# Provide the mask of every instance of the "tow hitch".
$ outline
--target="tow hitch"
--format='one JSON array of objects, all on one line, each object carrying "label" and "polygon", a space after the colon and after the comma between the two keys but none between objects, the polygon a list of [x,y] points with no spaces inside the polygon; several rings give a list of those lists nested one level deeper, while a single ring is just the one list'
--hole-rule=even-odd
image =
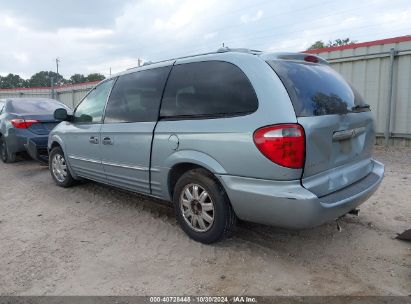
[{"label": "tow hitch", "polygon": [[[346,214],[345,214],[335,220],[336,222],[337,229],[340,233],[342,231],[341,224],[340,226],[339,220],[343,218]],[[350,210],[347,214],[349,214],[356,216],[359,216],[360,209],[354,209]]]},{"label": "tow hitch", "polygon": [[359,216],[360,209],[352,209],[352,210],[348,212],[348,213],[352,215]]}]

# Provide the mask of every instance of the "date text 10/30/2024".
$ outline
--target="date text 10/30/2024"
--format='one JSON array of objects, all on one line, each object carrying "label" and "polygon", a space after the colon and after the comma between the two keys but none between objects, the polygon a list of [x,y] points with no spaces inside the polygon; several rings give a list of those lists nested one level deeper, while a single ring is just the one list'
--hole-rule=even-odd
[{"label": "date text 10/30/2024", "polygon": [[150,303],[208,303],[257,303],[257,299],[253,297],[241,296],[235,296],[231,297],[221,296],[197,296],[193,297],[187,296],[161,296],[155,297],[155,296],[149,298]]}]

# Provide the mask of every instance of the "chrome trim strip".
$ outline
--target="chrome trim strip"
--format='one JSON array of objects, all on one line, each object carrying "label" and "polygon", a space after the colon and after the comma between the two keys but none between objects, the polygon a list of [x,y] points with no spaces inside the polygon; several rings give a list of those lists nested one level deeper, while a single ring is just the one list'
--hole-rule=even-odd
[{"label": "chrome trim strip", "polygon": [[148,167],[138,166],[133,166],[125,164],[121,164],[117,163],[103,161],[102,164],[105,165],[119,167],[124,168],[137,170],[142,171],[149,171],[149,169]]},{"label": "chrome trim strip", "polygon": [[88,162],[101,164],[101,161],[87,158],[75,156],[73,155],[69,155],[70,160],[71,159],[84,161]]},{"label": "chrome trim strip", "polygon": [[[70,160],[71,159],[84,161],[88,162],[101,164],[105,165],[118,167],[136,170],[143,171],[149,171],[149,169],[148,167],[140,166],[135,166],[124,164],[110,162],[102,161],[102,162],[97,160],[81,157],[76,156],[72,155],[69,155]],[[161,170],[157,169],[153,169],[151,170],[157,172]]]}]

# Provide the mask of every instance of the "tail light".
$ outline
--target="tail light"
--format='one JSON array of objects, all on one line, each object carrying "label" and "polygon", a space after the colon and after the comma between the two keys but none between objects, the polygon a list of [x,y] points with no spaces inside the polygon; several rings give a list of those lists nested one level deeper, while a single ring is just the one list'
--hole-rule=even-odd
[{"label": "tail light", "polygon": [[28,128],[34,124],[39,123],[39,121],[30,119],[27,120],[23,119],[12,119],[10,121],[14,127],[20,129],[24,129]]},{"label": "tail light", "polygon": [[318,63],[319,61],[319,59],[315,56],[309,55],[304,57],[304,61],[315,63]]},{"label": "tail light", "polygon": [[262,154],[275,163],[285,167],[298,169],[303,167],[305,155],[305,137],[304,130],[299,124],[283,124],[279,125],[276,125],[264,127],[259,129],[254,132],[254,140],[255,144]]}]

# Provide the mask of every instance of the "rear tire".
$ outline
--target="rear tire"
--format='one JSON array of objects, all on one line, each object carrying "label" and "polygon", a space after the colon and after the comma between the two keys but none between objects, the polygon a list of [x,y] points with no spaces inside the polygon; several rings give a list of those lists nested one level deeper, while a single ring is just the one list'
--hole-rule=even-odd
[{"label": "rear tire", "polygon": [[217,242],[231,235],[237,222],[237,218],[232,208],[227,195],[222,186],[217,182],[212,174],[203,169],[194,169],[183,174],[177,182],[174,189],[173,202],[177,220],[185,233],[191,238],[196,241],[206,244]]},{"label": "rear tire", "polygon": [[75,184],[75,181],[70,172],[65,158],[63,150],[59,147],[54,147],[51,151],[49,157],[49,169],[52,177],[56,184],[61,187],[69,187]]},{"label": "rear tire", "polygon": [[11,153],[8,148],[7,143],[4,139],[5,138],[0,138],[0,152],[1,160],[5,163],[12,163],[16,161],[16,153]]}]

